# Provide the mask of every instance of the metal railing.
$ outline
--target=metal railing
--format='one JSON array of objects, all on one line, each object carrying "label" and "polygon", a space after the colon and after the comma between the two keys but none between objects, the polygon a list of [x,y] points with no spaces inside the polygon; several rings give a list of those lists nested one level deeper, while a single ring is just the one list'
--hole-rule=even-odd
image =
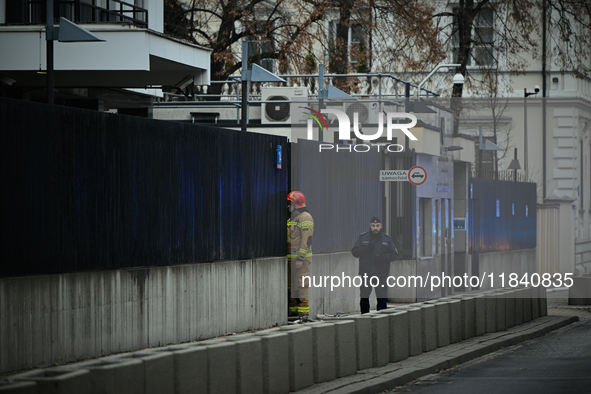
[{"label": "metal railing", "polygon": [[533,182],[530,180],[528,181],[525,176],[525,172],[522,170],[501,170],[497,171],[485,169],[478,171],[473,168],[471,172],[471,177],[475,178],[484,179],[489,179],[505,181],[530,182]]},{"label": "metal railing", "polygon": [[[100,2],[96,0],[54,0],[54,17],[57,22],[61,16],[77,23],[128,23],[142,27],[148,27],[148,10],[125,1],[117,0],[109,0],[104,2]],[[7,19],[7,24],[45,24],[46,20],[46,0],[26,0],[18,7],[14,11]],[[98,6],[99,3],[105,6]]]},{"label": "metal railing", "polygon": [[[409,82],[403,80],[391,74],[383,73],[368,73],[366,74],[325,74],[324,78],[330,83],[337,78],[366,78],[377,79],[377,92],[365,93],[349,93],[352,97],[357,98],[370,99],[380,102],[388,100],[393,100],[410,98],[409,92],[410,88],[418,88],[418,86]],[[200,106],[199,102],[230,102],[241,103],[241,91],[240,77],[237,76],[225,81],[211,81],[211,84],[218,84],[227,85],[227,93],[216,94],[202,93],[197,92],[189,97],[185,95],[169,93],[164,93],[163,102],[189,102]],[[308,98],[317,98],[319,88],[318,83],[312,85],[311,80],[318,82],[319,74],[284,74],[279,76],[289,81],[290,79],[294,80],[301,87],[308,87],[310,90]],[[393,93],[385,93],[383,87],[383,82],[387,80],[393,81]],[[248,98],[249,102],[261,102],[261,95],[256,93],[249,93]],[[421,91],[428,97],[436,97],[440,94],[421,87]],[[399,105],[403,105],[403,102],[393,103]],[[401,90],[399,85],[402,84]]]}]

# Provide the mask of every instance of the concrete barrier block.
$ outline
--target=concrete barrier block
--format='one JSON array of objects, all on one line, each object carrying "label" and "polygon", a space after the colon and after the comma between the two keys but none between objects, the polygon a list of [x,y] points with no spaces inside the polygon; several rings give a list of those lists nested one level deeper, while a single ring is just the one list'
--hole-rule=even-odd
[{"label": "concrete barrier block", "polygon": [[339,378],[355,374],[357,370],[357,355],[356,346],[354,346],[356,339],[356,325],[354,321],[350,320],[335,322],[335,357],[336,377]]},{"label": "concrete barrier block", "polygon": [[530,287],[531,295],[532,316],[532,320],[534,320],[540,317],[540,306],[539,295],[539,291],[538,287]]},{"label": "concrete barrier block", "polygon": [[478,295],[474,297],[475,303],[475,336],[479,336],[483,335],[487,332],[486,329],[486,322],[487,310],[486,299],[484,295]]},{"label": "concrete barrier block", "polygon": [[22,381],[18,382],[6,381],[0,381],[0,394],[38,394],[38,387],[36,382],[32,381]]},{"label": "concrete barrier block", "polygon": [[[20,392],[15,390],[32,390],[23,392],[34,392],[52,394],[58,394],[91,393],[93,388],[92,385],[91,374],[88,370],[69,367],[60,367],[44,369],[38,369],[25,372],[10,378],[16,383],[24,383],[9,390],[9,384],[4,387],[0,386],[0,392],[12,392],[16,393]],[[32,382],[35,388],[31,387]]]},{"label": "concrete barrier block", "polygon": [[514,291],[507,291],[504,293],[505,307],[505,325],[507,329],[515,326],[515,314],[516,302],[515,295]]},{"label": "concrete barrier block", "polygon": [[472,338],[475,334],[475,323],[474,298],[462,295],[452,297],[452,299],[460,302],[459,312],[460,316],[460,336],[461,340]]},{"label": "concrete barrier block", "polygon": [[289,340],[287,332],[275,331],[267,330],[255,335],[260,336],[262,348],[262,363],[263,393],[267,394],[274,393],[288,393],[290,388],[289,381],[290,381],[289,358]]},{"label": "concrete barrier block", "polygon": [[390,347],[389,352],[389,362],[391,363],[403,360],[409,357],[409,324],[407,311],[393,309],[381,310],[381,312],[389,317],[389,343]]},{"label": "concrete barrier block", "polygon": [[389,363],[389,352],[390,348],[389,339],[389,316],[382,314],[380,314],[371,318],[372,330],[372,361],[373,367],[378,367],[386,365]]},{"label": "concrete barrier block", "polygon": [[228,393],[237,391],[237,377],[236,373],[237,367],[237,346],[235,341],[222,341],[205,346],[207,350],[208,370],[209,392],[214,394],[219,393]]},{"label": "concrete barrier block", "polygon": [[451,343],[456,343],[462,340],[463,336],[462,311],[462,302],[459,300],[453,299],[448,302],[449,306],[450,318],[450,339]]},{"label": "concrete barrier block", "polygon": [[490,293],[485,295],[486,311],[486,333],[493,333],[497,331],[497,299],[495,295]]},{"label": "concrete barrier block", "polygon": [[328,381],[336,379],[336,350],[335,341],[336,331],[333,323],[323,323],[311,325],[313,338],[313,350],[314,382],[317,383]]},{"label": "concrete barrier block", "polygon": [[283,327],[288,334],[289,374],[290,391],[296,391],[312,385],[314,383],[313,358],[312,360],[313,348],[312,329],[308,326],[296,326],[295,330],[287,327]]},{"label": "concrete barrier block", "polygon": [[99,359],[75,364],[76,368],[84,369],[90,371],[91,387],[90,393],[130,394],[135,393],[140,394],[144,392],[145,380],[143,361],[137,359],[121,358],[117,358],[113,357],[108,359]]},{"label": "concrete barrier block", "polygon": [[540,298],[540,316],[547,316],[548,312],[547,295],[547,289],[543,287],[542,286],[539,290]]},{"label": "concrete barrier block", "polygon": [[172,352],[149,350],[123,354],[115,357],[123,358],[130,358],[142,361],[144,369],[144,392],[147,394],[169,393],[174,392],[174,360]]},{"label": "concrete barrier block", "polygon": [[[441,347],[446,346],[450,344],[450,318],[449,303],[444,301],[442,302],[435,302],[435,322],[429,321],[423,323],[434,326],[435,331],[433,336],[436,342],[436,347]],[[425,330],[425,327],[422,328]],[[425,349],[425,346],[422,347]]]},{"label": "concrete barrier block", "polygon": [[496,293],[494,296],[496,300],[496,332],[500,331],[504,331],[506,328],[506,301],[504,291]]},{"label": "concrete barrier block", "polygon": [[422,323],[421,312],[420,308],[411,308],[406,311],[409,315],[410,331],[410,347],[409,347],[411,357],[422,353],[423,346],[422,341]]},{"label": "concrete barrier block", "polygon": [[515,289],[513,295],[514,293],[515,301],[515,326],[520,325],[524,323],[524,314],[525,302],[524,295],[522,289]]},{"label": "concrete barrier block", "polygon": [[530,288],[524,288],[521,293],[523,297],[524,301],[524,310],[523,308],[524,315],[523,319],[525,324],[533,319],[532,300],[532,289]]},{"label": "concrete barrier block", "polygon": [[259,393],[263,392],[263,362],[262,343],[261,338],[253,335],[241,335],[236,337],[243,337],[232,340],[236,346],[236,374],[237,378],[236,385],[237,393],[251,393],[255,392]]},{"label": "concrete barrier block", "polygon": [[356,337],[355,341],[357,357],[357,370],[361,370],[373,367],[373,346],[371,320],[371,316],[360,315],[351,317],[355,323]]},{"label": "concrete barrier block", "polygon": [[420,305],[421,314],[422,338],[422,352],[426,352],[431,351],[437,348],[439,331],[439,318],[438,314],[441,310],[441,306],[440,303],[434,301],[430,301]]},{"label": "concrete barrier block", "polygon": [[[172,353],[173,361],[173,370],[174,390],[175,394],[202,393],[207,393],[209,389],[208,362],[208,348],[202,344],[210,342],[204,341],[195,344],[179,345],[154,349],[152,350],[167,353]],[[210,343],[219,343],[220,341]]]},{"label": "concrete barrier block", "polygon": [[408,315],[409,329],[408,331],[409,335],[409,356],[415,356],[422,353],[423,346],[422,339],[422,317],[421,308],[408,307],[404,308],[399,308],[406,311]]}]

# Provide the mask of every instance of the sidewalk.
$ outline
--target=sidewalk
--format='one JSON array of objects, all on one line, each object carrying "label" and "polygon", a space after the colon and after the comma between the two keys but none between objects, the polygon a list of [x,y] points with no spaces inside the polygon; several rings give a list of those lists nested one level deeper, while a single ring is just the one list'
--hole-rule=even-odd
[{"label": "sidewalk", "polygon": [[383,367],[362,370],[353,375],[328,382],[317,384],[296,392],[301,394],[332,393],[376,393],[399,386],[403,385],[415,379],[468,361],[508,346],[514,345],[533,338],[538,337],[582,319],[591,318],[591,307],[587,308],[582,307],[572,308],[561,305],[549,305],[548,315],[518,326],[499,332],[487,334],[469,339],[409,358],[400,362],[389,364]]}]

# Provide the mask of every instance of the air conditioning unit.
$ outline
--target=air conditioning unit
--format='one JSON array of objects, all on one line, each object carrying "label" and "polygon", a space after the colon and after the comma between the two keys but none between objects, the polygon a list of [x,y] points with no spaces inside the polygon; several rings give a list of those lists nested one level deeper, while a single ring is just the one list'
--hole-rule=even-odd
[{"label": "air conditioning unit", "polygon": [[[365,126],[377,126],[379,119],[380,108],[378,102],[366,101],[359,101],[355,102],[349,103],[344,103],[344,110],[348,116],[352,125],[354,121],[354,113],[358,113],[358,122]],[[383,117],[385,123],[386,118],[385,113]]]},{"label": "air conditioning unit", "polygon": [[381,111],[383,115],[382,120],[383,127],[382,136],[379,140],[371,140],[375,142],[381,142],[386,136],[386,130],[385,123],[387,122],[387,118],[384,107],[380,112],[380,107],[379,102],[363,100],[364,101],[348,102],[343,103],[343,110],[347,115],[351,123],[351,127],[354,128],[354,114],[358,113],[358,123],[361,123],[361,129],[363,134],[369,135],[373,136],[377,131],[380,122],[379,115]]},{"label": "air conditioning unit", "polygon": [[302,116],[294,116],[294,111],[303,112],[306,110],[298,108],[307,106],[308,92],[308,88],[296,87],[263,87],[261,90],[262,101],[277,101],[277,103],[262,103],[261,120],[261,124],[291,124],[297,119],[298,123]]}]

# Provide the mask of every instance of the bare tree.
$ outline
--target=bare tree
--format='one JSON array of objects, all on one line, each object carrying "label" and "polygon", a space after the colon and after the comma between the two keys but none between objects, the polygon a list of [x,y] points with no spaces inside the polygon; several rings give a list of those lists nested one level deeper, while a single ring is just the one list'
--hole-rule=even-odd
[{"label": "bare tree", "polygon": [[[464,112],[481,120],[483,127],[483,131],[490,135],[489,140],[504,149],[501,151],[490,151],[486,154],[483,150],[478,150],[478,155],[486,155],[490,156],[485,161],[492,160],[492,168],[489,170],[494,174],[494,178],[498,180],[499,162],[508,158],[511,154],[512,141],[511,140],[513,127],[510,120],[505,117],[508,110],[509,98],[504,98],[500,96],[500,91],[497,85],[499,81],[495,78],[488,78],[488,86],[489,96],[470,99],[463,99],[462,108]],[[480,164],[480,156],[476,157]],[[458,97],[451,100],[460,100]]]},{"label": "bare tree", "polygon": [[[517,72],[522,71],[527,65],[527,55],[537,59],[542,59],[543,15],[546,15],[548,40],[551,44],[552,55],[563,71],[571,71],[583,77],[591,78],[591,66],[589,62],[591,37],[591,2],[576,0],[515,0],[511,1],[471,0],[449,1],[443,10],[433,15],[443,38],[443,45],[454,53],[454,60],[461,65],[457,71],[470,78],[466,71],[469,66],[476,67],[482,72],[495,72],[501,68]],[[457,97],[462,96],[462,85],[455,85],[452,96]]]},{"label": "bare tree", "polygon": [[[590,51],[591,45],[591,2],[580,0],[516,0],[508,1],[486,0],[359,0],[165,0],[166,32],[211,49],[211,80],[224,80],[240,68],[239,40],[246,39],[252,41],[250,61],[273,61],[281,72],[307,72],[313,57],[315,65],[329,61],[329,71],[341,74],[354,72],[427,71],[453,53],[453,61],[460,64],[456,71],[466,76],[466,86],[471,89],[483,88],[468,70],[494,74],[500,69],[517,73],[524,70],[530,57],[542,60],[541,40],[543,27],[542,16],[546,15],[549,50],[547,54],[561,70],[572,72],[581,77],[591,77]],[[454,85],[452,97],[462,97],[463,85]]]},{"label": "bare tree", "polygon": [[[259,63],[263,60],[271,60],[278,64],[279,70],[298,69],[309,63],[306,59],[308,53],[307,49],[316,38],[313,25],[322,19],[323,11],[328,5],[319,0],[277,0],[272,2],[259,0],[165,0],[165,9],[169,14],[165,16],[167,33],[189,40],[194,43],[211,49],[211,80],[225,80],[241,67],[241,56],[239,43],[244,39],[249,40],[249,60]],[[212,85],[210,92],[219,93],[220,85]]]},{"label": "bare tree", "polygon": [[394,63],[418,70],[427,63],[436,63],[444,58],[444,53],[437,44],[437,29],[431,22],[433,7],[423,1],[411,0],[277,0],[273,1],[253,0],[165,0],[165,27],[167,33],[211,49],[211,80],[224,80],[240,68],[241,55],[237,52],[237,43],[245,38],[253,43],[249,61],[260,62],[268,59],[277,63],[280,72],[304,72],[310,69],[310,64],[324,63],[328,54],[329,70],[341,74],[372,71],[375,58],[378,68],[389,67]]}]

